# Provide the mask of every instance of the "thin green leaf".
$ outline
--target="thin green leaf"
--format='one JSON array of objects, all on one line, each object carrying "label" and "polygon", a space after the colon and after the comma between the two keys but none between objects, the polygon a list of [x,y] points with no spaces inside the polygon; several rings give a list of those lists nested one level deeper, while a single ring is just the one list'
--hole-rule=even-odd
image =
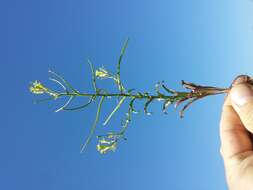
[{"label": "thin green leaf", "polygon": [[120,107],[123,103],[126,98],[127,97],[123,97],[119,102],[115,108],[107,118],[105,122],[104,121],[103,125],[106,125],[114,114]]},{"label": "thin green leaf", "polygon": [[74,92],[78,94],[80,93],[67,81],[61,76],[58,74],[50,70],[48,72],[50,73],[61,80],[62,82],[66,84],[67,88],[68,87]]},{"label": "thin green leaf", "polygon": [[163,104],[163,108],[162,109],[165,114],[167,114],[167,112],[166,111],[170,104],[171,105],[172,104],[171,100],[165,100]]},{"label": "thin green leaf", "polygon": [[126,39],[128,40],[126,40],[122,49],[118,60],[117,69],[116,80],[115,80],[117,84],[120,91],[121,92],[125,91],[125,89],[121,81],[120,71],[121,69],[121,63],[127,47],[128,46],[129,38]]},{"label": "thin green leaf", "polygon": [[132,89],[130,89],[127,91],[130,95],[132,91],[133,92],[135,89],[133,87]]},{"label": "thin green leaf", "polygon": [[72,108],[63,108],[64,111],[74,111],[83,109],[89,105],[93,102],[94,98],[89,98],[91,99],[87,102],[89,103],[84,104],[84,105]]},{"label": "thin green leaf", "polygon": [[155,99],[152,98],[148,99],[149,100],[145,103],[144,108],[144,113],[148,115],[151,115],[151,112],[148,112],[148,107],[150,104],[150,103]]},{"label": "thin green leaf", "polygon": [[129,106],[129,107],[133,113],[140,113],[134,109],[134,105],[133,105],[135,100],[137,99],[135,98],[134,98],[130,101]]},{"label": "thin green leaf", "polygon": [[163,84],[162,83],[162,88],[163,86],[164,90],[171,94],[175,94],[176,92],[174,90],[170,89]]},{"label": "thin green leaf", "polygon": [[120,56],[118,60],[117,71],[117,77],[120,78],[120,70],[122,59],[125,53],[127,46],[128,46],[129,38],[127,38],[127,40],[125,42],[120,54]]},{"label": "thin green leaf", "polygon": [[63,90],[65,90],[66,92],[66,87],[59,81],[58,80],[53,78],[50,78],[48,79],[54,82],[63,88]]},{"label": "thin green leaf", "polygon": [[131,120],[132,113],[133,113],[131,109],[132,108],[129,108],[127,114],[127,116],[124,123],[123,122],[122,128],[119,133],[124,140],[126,140],[125,135],[125,133],[128,127]]},{"label": "thin green leaf", "polygon": [[164,95],[160,92],[161,84],[161,82],[157,82],[159,83],[156,83],[155,88],[155,92],[156,90],[157,95],[162,96]]},{"label": "thin green leaf", "polygon": [[54,112],[57,112],[61,111],[66,107],[67,107],[72,100],[73,100],[74,96],[70,96],[70,97],[66,103],[61,107]]},{"label": "thin green leaf", "polygon": [[92,81],[93,87],[96,93],[98,90],[97,89],[96,82],[96,78],[95,74],[94,67],[90,60],[88,58],[88,62],[90,66],[90,68],[92,75]]},{"label": "thin green leaf", "polygon": [[104,102],[105,96],[102,96],[99,103],[97,111],[95,120],[91,128],[87,139],[86,140],[86,141],[82,147],[81,146],[81,151],[79,152],[83,153],[83,152],[86,148],[90,141],[93,135],[98,122],[102,106],[103,102]]}]

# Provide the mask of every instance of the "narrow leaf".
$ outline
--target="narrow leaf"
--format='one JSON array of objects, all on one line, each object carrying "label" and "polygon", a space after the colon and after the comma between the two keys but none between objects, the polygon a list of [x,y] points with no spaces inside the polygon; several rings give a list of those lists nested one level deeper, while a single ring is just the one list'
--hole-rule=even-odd
[{"label": "narrow leaf", "polygon": [[92,75],[92,84],[95,91],[96,92],[97,92],[96,79],[94,68],[94,67],[90,60],[88,58],[88,62],[90,66],[90,68]]},{"label": "narrow leaf", "polygon": [[151,98],[145,103],[144,108],[144,113],[148,115],[151,115],[151,112],[148,112],[148,107],[153,100],[153,98]]},{"label": "narrow leaf", "polygon": [[165,100],[163,104],[163,108],[162,109],[165,114],[167,114],[167,111],[166,111],[170,104],[171,105],[172,104],[171,100]]},{"label": "narrow leaf", "polygon": [[82,145],[81,150],[80,152],[83,153],[83,152],[86,148],[90,141],[93,135],[98,122],[102,106],[103,103],[105,98],[106,97],[102,96],[99,103],[97,111],[95,120],[90,130],[88,137],[85,142],[83,146]]},{"label": "narrow leaf", "polygon": [[106,125],[114,114],[120,107],[123,103],[126,98],[127,97],[123,97],[119,102],[115,108],[107,118],[105,122],[104,121],[103,125]]},{"label": "narrow leaf", "polygon": [[130,101],[129,106],[130,110],[134,113],[140,113],[134,109],[134,105],[133,105],[135,100],[137,99],[135,98],[134,98]]},{"label": "narrow leaf", "polygon": [[54,112],[58,112],[62,110],[69,105],[69,103],[73,100],[74,96],[70,96],[69,100],[61,107]]},{"label": "narrow leaf", "polygon": [[171,94],[175,94],[176,92],[173,90],[167,87],[163,84],[162,83],[162,88],[163,86],[164,90]]},{"label": "narrow leaf", "polygon": [[65,90],[66,92],[66,87],[59,81],[58,80],[53,78],[50,78],[48,79],[56,83],[62,87],[64,91]]},{"label": "narrow leaf", "polygon": [[85,104],[84,105],[72,108],[63,108],[63,110],[68,111],[74,111],[83,109],[89,105],[93,102],[94,98],[90,98],[88,102]]},{"label": "narrow leaf", "polygon": [[50,73],[59,79],[64,83],[65,83],[67,87],[68,87],[74,92],[78,94],[80,93],[67,81],[61,76],[58,74],[50,70],[48,72]]},{"label": "narrow leaf", "polygon": [[117,75],[119,79],[120,77],[120,70],[122,59],[125,53],[127,46],[128,46],[129,38],[127,38],[127,40],[125,42],[120,54],[120,56],[118,60],[117,71]]}]

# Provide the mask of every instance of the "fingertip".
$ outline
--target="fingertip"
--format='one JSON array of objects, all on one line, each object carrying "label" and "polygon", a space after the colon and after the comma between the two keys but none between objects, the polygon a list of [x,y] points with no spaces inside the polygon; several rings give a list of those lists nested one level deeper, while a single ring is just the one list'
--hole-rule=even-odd
[{"label": "fingertip", "polygon": [[240,75],[238,76],[234,79],[232,83],[232,87],[239,84],[246,83],[251,80],[251,76],[250,78],[248,75]]}]

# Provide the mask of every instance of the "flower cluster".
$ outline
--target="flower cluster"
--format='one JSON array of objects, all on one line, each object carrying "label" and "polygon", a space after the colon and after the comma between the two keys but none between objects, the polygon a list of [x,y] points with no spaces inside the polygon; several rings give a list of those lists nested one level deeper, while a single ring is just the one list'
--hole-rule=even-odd
[{"label": "flower cluster", "polygon": [[47,88],[42,84],[38,81],[37,80],[35,81],[31,84],[30,88],[29,88],[31,93],[36,94],[48,94],[56,99],[57,99],[59,94],[53,91],[48,88]]},{"label": "flower cluster", "polygon": [[100,140],[98,146],[97,144],[97,149],[101,154],[105,154],[110,151],[114,151],[116,150],[117,142],[109,141],[103,140],[105,141]]},{"label": "flower cluster", "polygon": [[97,78],[104,79],[111,78],[112,76],[108,71],[103,68],[100,67],[97,71],[96,69],[95,75]]},{"label": "flower cluster", "polygon": [[35,81],[35,83],[34,81],[30,87],[30,91],[35,94],[42,94],[47,92],[48,90],[46,87],[39,82],[37,81]]}]

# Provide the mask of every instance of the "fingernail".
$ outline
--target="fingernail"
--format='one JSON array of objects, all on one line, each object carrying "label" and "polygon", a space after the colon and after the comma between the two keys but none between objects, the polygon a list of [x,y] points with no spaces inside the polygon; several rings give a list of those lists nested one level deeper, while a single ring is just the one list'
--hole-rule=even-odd
[{"label": "fingernail", "polygon": [[238,76],[233,80],[232,85],[233,86],[243,83],[245,83],[249,81],[250,79],[251,78],[247,75],[240,75]]},{"label": "fingernail", "polygon": [[232,102],[239,106],[242,106],[248,103],[248,102],[253,100],[253,91],[249,86],[245,84],[240,84],[242,85],[238,85],[234,87],[231,91],[231,98]]}]

